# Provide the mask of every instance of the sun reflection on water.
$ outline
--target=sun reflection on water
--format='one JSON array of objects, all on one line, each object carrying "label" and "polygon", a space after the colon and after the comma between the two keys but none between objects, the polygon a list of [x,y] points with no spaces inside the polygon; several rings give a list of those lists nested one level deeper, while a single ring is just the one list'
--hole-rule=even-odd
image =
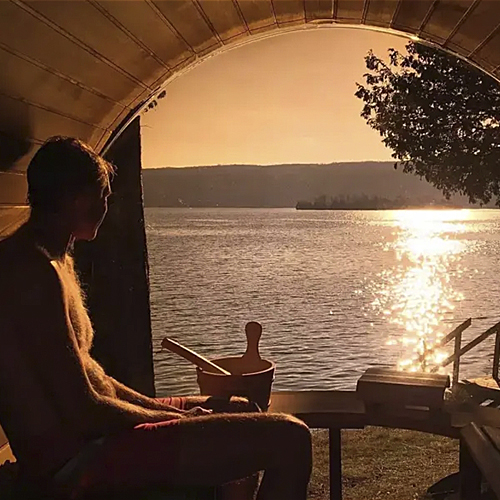
[{"label": "sun reflection on water", "polygon": [[409,210],[388,212],[395,227],[394,240],[385,244],[384,251],[394,252],[396,262],[393,268],[383,271],[380,276],[379,286],[375,291],[375,299],[372,304],[375,312],[384,316],[390,324],[399,326],[403,333],[388,340],[388,345],[399,345],[403,353],[398,362],[398,369],[409,371],[426,371],[446,358],[449,353],[444,348],[439,346],[440,341],[452,328],[444,322],[450,319],[456,304],[463,299],[463,295],[450,284],[450,274],[460,272],[459,262],[465,249],[464,244],[457,236],[467,228],[463,222],[470,218],[470,210]]}]

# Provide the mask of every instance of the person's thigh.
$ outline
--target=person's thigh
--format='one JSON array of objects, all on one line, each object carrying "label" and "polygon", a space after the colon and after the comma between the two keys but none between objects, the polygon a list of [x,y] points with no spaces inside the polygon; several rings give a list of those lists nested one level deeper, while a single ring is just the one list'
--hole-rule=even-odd
[{"label": "person's thigh", "polygon": [[241,413],[187,418],[153,424],[142,424],[129,431],[107,439],[96,458],[85,474],[84,486],[88,488],[109,489],[163,485],[207,486],[221,484],[245,477],[261,470],[278,466],[279,455],[277,451],[299,432],[308,432],[306,425],[291,417],[277,414]]}]

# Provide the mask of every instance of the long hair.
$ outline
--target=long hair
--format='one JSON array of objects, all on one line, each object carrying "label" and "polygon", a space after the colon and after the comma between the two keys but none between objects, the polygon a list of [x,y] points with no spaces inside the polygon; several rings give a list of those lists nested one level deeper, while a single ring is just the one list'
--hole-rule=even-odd
[{"label": "long hair", "polygon": [[55,136],[48,139],[38,150],[29,164],[27,172],[28,186],[28,202],[33,210],[48,212],[58,212],[64,200],[81,192],[88,188],[97,187],[101,189],[108,188],[115,171],[113,165],[102,158],[88,145],[81,140],[69,137]]}]

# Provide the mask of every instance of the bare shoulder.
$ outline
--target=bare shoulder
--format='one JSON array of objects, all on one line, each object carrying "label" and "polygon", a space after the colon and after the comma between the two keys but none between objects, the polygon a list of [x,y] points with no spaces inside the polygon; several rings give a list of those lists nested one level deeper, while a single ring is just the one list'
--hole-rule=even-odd
[{"label": "bare shoulder", "polygon": [[23,245],[13,237],[0,242],[0,268],[2,272],[0,276],[0,303],[4,305],[4,311],[12,313],[30,313],[29,308],[35,304],[39,307],[56,297],[62,297],[62,285],[58,274],[48,257],[33,245]]}]

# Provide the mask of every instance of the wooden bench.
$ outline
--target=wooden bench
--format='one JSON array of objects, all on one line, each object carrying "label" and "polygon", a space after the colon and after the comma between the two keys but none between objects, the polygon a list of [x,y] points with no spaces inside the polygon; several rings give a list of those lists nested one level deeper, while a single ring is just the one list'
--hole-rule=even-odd
[{"label": "wooden bench", "polygon": [[481,426],[473,422],[462,429],[460,439],[460,500],[478,500],[481,496],[482,482],[485,481],[497,499],[500,499],[500,428],[487,426]]},{"label": "wooden bench", "polygon": [[[376,425],[391,428],[416,430],[457,438],[462,427],[471,421],[472,414],[466,410],[455,417],[443,409],[438,411],[432,403],[431,408],[409,408],[401,404],[399,408],[389,404],[389,411],[385,410],[384,405],[374,404],[368,412],[362,397],[366,392],[366,386],[360,392],[348,391],[294,391],[272,392],[270,411],[293,414],[313,428],[329,429],[329,454],[330,500],[342,500],[342,492],[341,429],[361,429],[368,425]],[[435,395],[436,406],[442,406],[443,391],[448,382],[444,379],[439,379],[437,384],[439,396]],[[491,418],[490,414],[485,415],[480,411],[473,415],[483,421]],[[416,403],[413,398],[409,403]]]}]

